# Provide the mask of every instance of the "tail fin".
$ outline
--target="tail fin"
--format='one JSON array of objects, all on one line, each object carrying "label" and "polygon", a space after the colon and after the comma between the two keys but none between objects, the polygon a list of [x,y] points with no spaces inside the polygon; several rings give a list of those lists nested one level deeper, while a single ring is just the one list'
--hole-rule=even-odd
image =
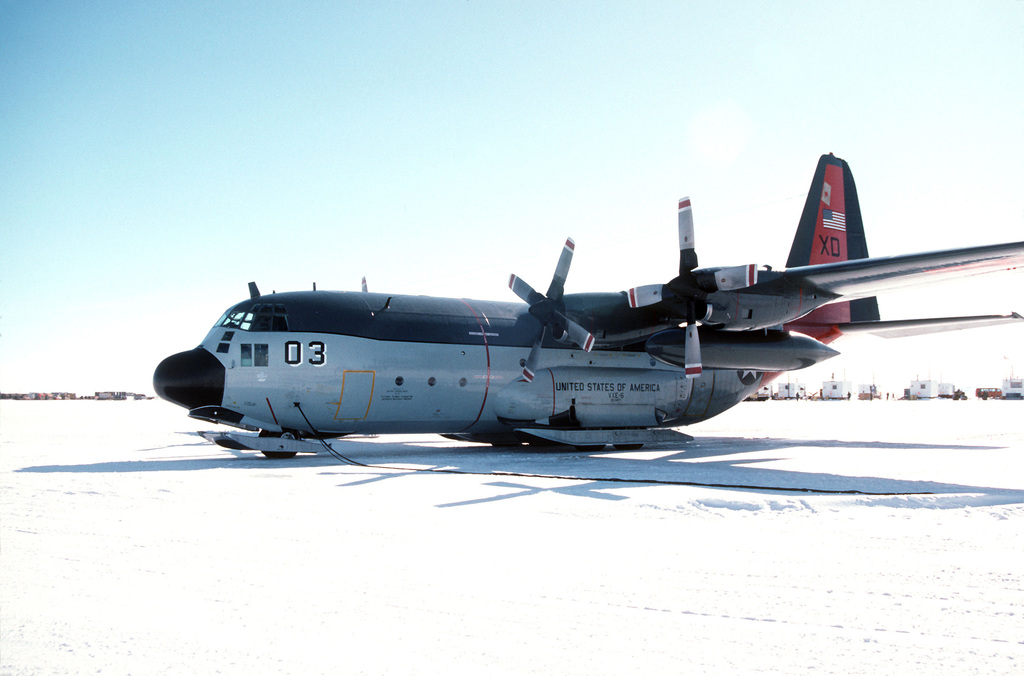
[{"label": "tail fin", "polygon": [[[868,258],[868,252],[856,188],[850,167],[846,161],[829,154],[821,156],[811,184],[786,265],[789,268]],[[871,297],[831,304],[820,308],[793,323],[793,328],[819,338],[839,336],[835,325],[852,321],[870,321],[879,319],[877,300]]]},{"label": "tail fin", "polygon": [[821,156],[811,184],[786,266],[794,267],[859,259],[868,257],[867,247],[855,184],[848,163],[830,154]]}]

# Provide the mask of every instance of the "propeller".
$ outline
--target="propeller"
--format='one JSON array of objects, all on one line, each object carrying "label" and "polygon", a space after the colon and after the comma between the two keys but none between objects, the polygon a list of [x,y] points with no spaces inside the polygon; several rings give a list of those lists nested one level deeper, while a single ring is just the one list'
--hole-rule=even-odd
[{"label": "propeller", "polygon": [[542,328],[532,347],[523,372],[523,378],[528,382],[532,381],[538,366],[542,344],[550,326],[557,340],[562,340],[566,334],[570,340],[587,352],[591,351],[594,345],[595,339],[586,329],[566,316],[563,302],[564,286],[574,251],[574,240],[567,238],[557,264],[553,278],[546,294],[540,294],[528,283],[514,274],[510,276],[509,286],[516,295],[528,304],[530,314],[540,321]]},{"label": "propeller", "polygon": [[695,248],[692,209],[690,198],[684,197],[678,201],[678,231],[680,251],[679,275],[666,284],[647,285],[631,288],[627,292],[630,307],[635,308],[662,303],[667,306],[673,317],[681,317],[686,325],[684,353],[686,377],[698,377],[702,371],[697,322],[709,318],[712,308],[707,304],[708,293],[721,290],[735,290],[745,288],[757,283],[757,266],[753,264],[723,268],[711,271],[697,271],[698,260]]}]

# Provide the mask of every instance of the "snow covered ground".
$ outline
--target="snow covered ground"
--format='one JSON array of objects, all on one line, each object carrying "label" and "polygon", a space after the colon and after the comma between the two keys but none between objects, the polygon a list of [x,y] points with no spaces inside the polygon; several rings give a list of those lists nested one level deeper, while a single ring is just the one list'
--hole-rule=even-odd
[{"label": "snow covered ground", "polygon": [[[218,449],[194,434],[208,428],[165,402],[2,402],[0,412],[0,674],[188,674],[201,673],[542,674],[703,673],[1022,673],[1024,661],[1024,402],[772,402],[743,404],[719,418],[686,430],[695,441],[632,452],[513,452],[428,437],[355,439],[342,447],[352,459],[398,469],[351,467],[326,456],[276,460]],[[580,476],[587,480],[415,472],[411,467]],[[607,478],[633,478],[707,485],[610,482]]]}]

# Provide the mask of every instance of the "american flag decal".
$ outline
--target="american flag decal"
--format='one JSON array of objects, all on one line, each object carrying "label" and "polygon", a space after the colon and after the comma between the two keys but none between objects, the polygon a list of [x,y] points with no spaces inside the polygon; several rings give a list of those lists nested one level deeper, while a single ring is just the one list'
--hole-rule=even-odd
[{"label": "american flag decal", "polygon": [[845,214],[828,209],[823,209],[823,227],[846,232],[846,225]]}]

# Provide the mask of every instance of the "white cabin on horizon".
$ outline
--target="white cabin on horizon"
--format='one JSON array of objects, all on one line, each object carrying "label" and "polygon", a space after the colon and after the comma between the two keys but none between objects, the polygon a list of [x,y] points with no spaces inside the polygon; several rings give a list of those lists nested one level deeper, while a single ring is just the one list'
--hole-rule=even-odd
[{"label": "white cabin on horizon", "polygon": [[909,388],[905,392],[906,396],[921,399],[931,399],[939,396],[939,382],[931,380],[912,380]]},{"label": "white cabin on horizon", "polygon": [[1004,399],[1024,399],[1024,379],[1011,377],[1002,381],[1003,383],[1002,391]]},{"label": "white cabin on horizon", "polygon": [[780,399],[803,399],[807,398],[806,387],[803,383],[780,383],[778,386],[777,397]]},{"label": "white cabin on horizon", "polygon": [[853,387],[852,383],[848,381],[833,381],[823,381],[822,390],[822,398],[826,400],[834,400],[849,399],[852,397]]}]

